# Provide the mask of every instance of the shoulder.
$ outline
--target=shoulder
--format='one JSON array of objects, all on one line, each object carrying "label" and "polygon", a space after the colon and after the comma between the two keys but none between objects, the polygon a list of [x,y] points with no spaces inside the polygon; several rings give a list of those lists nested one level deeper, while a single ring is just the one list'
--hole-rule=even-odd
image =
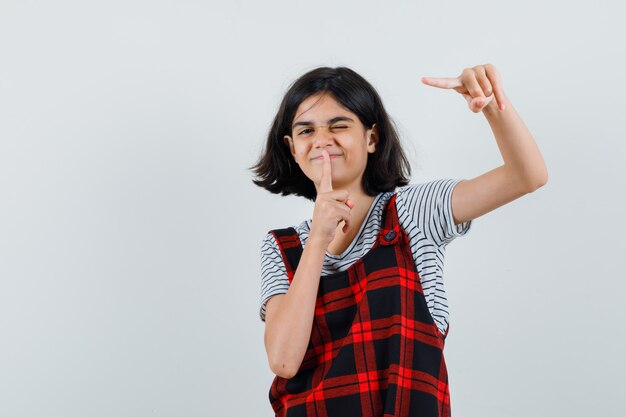
[{"label": "shoulder", "polygon": [[276,239],[272,231],[268,231],[263,237],[261,241],[260,248],[260,252],[262,265],[268,262],[277,262],[280,258],[280,250]]},{"label": "shoulder", "polygon": [[413,183],[395,188],[398,195],[398,199],[407,201],[419,196],[426,198],[432,198],[442,194],[449,189],[454,187],[458,182],[462,181],[462,179],[445,178],[441,178],[418,183]]},{"label": "shoulder", "polygon": [[415,209],[419,206],[427,206],[431,207],[436,206],[443,206],[445,202],[451,198],[452,189],[463,179],[442,178],[419,183],[414,183],[396,188],[397,198],[397,203],[398,207]]},{"label": "shoulder", "polygon": [[279,243],[276,237],[287,236],[293,234],[295,230],[301,241],[308,236],[310,229],[310,220],[305,220],[297,225],[293,225],[282,228],[271,229],[262,237],[260,246],[261,248],[261,252],[279,252]]},{"label": "shoulder", "polygon": [[423,231],[426,237],[439,245],[447,244],[455,237],[463,235],[469,230],[470,221],[458,226],[454,224],[451,208],[451,200],[453,188],[464,179],[443,178],[415,184],[410,184],[397,189],[397,208],[401,223],[409,227],[415,227]]}]

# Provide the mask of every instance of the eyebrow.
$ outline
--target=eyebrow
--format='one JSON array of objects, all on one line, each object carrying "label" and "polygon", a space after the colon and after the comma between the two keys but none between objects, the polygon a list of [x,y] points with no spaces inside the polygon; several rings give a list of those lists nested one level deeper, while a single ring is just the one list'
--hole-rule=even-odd
[{"label": "eyebrow", "polygon": [[[338,116],[328,120],[327,122],[329,125],[339,121],[347,121],[354,122],[354,120],[348,117],[342,116]],[[301,125],[306,126],[310,126],[315,124],[311,121],[299,121],[292,125],[292,130],[297,126]]]}]

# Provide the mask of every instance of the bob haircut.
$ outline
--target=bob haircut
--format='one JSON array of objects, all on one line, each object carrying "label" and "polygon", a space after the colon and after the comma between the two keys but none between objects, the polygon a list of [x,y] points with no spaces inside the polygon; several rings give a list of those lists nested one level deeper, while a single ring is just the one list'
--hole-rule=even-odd
[{"label": "bob haircut", "polygon": [[386,111],[378,94],[371,84],[354,71],[346,67],[319,67],[306,73],[293,82],[284,96],[267,137],[265,148],[255,165],[249,168],[256,174],[255,184],[275,194],[302,196],[314,202],[317,194],[314,183],[303,172],[292,156],[288,146],[283,139],[285,135],[292,135],[291,126],[297,110],[302,101],[313,95],[320,93],[327,93],[357,116],[362,124],[368,129],[375,123],[377,127],[378,142],[374,153],[369,153],[365,170],[362,179],[363,190],[370,196],[375,196],[380,192],[392,191],[398,186],[408,185],[411,172],[410,165],[402,148],[396,129]]}]

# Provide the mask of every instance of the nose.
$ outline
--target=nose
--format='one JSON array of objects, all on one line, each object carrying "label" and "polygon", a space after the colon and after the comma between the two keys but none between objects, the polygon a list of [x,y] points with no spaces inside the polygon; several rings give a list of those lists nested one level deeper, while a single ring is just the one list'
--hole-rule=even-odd
[{"label": "nose", "polygon": [[314,135],[314,146],[319,148],[333,144],[335,140],[334,135],[327,126],[322,126],[315,129]]}]

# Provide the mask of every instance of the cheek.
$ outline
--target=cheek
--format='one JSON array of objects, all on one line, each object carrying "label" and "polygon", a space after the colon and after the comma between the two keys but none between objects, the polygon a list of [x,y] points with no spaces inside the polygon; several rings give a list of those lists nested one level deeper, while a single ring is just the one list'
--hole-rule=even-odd
[{"label": "cheek", "polygon": [[300,159],[306,158],[307,157],[309,153],[309,148],[302,144],[298,145],[300,146],[295,146],[295,148],[296,156]]},{"label": "cheek", "polygon": [[296,150],[296,157],[298,162],[301,163],[305,161],[306,156],[306,152],[300,149],[301,150]]},{"label": "cheek", "polygon": [[299,165],[301,165],[306,164],[306,163],[308,159],[308,152],[305,150],[296,148],[295,150],[296,154],[295,153],[294,158]]}]

